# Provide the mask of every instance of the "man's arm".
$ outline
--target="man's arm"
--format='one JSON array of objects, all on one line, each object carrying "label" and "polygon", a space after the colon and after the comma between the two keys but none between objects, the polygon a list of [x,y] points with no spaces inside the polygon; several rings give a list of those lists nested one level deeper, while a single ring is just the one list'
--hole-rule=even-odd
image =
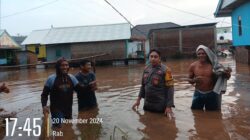
[{"label": "man's arm", "polygon": [[43,113],[45,116],[48,112],[49,114],[49,107],[47,105],[48,97],[51,91],[52,86],[53,87],[55,79],[56,79],[56,75],[53,75],[49,76],[49,77],[45,83],[41,96],[41,100],[43,111]]},{"label": "man's arm", "polygon": [[144,76],[142,76],[141,84],[141,88],[140,89],[139,94],[136,101],[132,107],[132,109],[136,110],[137,109],[138,110],[140,104],[140,100],[143,98],[145,98],[145,87],[144,80]]},{"label": "man's arm", "polygon": [[174,80],[170,69],[168,67],[165,74],[165,85],[167,90],[166,91],[166,107],[164,113],[166,115],[168,115],[169,113],[170,117],[173,117],[172,107],[174,107]]},{"label": "man's arm", "polygon": [[98,89],[97,84],[96,77],[94,73],[91,73],[93,80],[93,81],[88,84],[91,86],[91,90],[94,91]]},{"label": "man's arm", "polygon": [[90,85],[86,85],[86,86],[80,83],[78,80],[79,76],[77,79],[77,75],[75,76],[74,76],[70,74],[69,75],[73,83],[74,89],[76,92],[82,92],[86,90],[90,90],[91,89]]},{"label": "man's arm", "polygon": [[43,91],[41,95],[41,99],[42,107],[47,106],[48,96],[50,92],[50,88],[48,86],[44,86]]},{"label": "man's arm", "polygon": [[167,98],[167,107],[174,107],[174,81],[171,70],[168,68],[167,69],[165,75],[165,85],[167,90],[167,94],[166,92],[167,96],[166,96]]},{"label": "man's arm", "polygon": [[50,92],[50,88],[48,86],[44,86],[43,91],[41,95],[41,100],[43,111],[44,116],[45,114],[49,113],[49,107],[47,106],[48,96]]},{"label": "man's arm", "polygon": [[194,64],[193,63],[189,66],[188,71],[188,81],[190,84],[194,84],[195,83],[194,76],[195,76],[194,73]]}]

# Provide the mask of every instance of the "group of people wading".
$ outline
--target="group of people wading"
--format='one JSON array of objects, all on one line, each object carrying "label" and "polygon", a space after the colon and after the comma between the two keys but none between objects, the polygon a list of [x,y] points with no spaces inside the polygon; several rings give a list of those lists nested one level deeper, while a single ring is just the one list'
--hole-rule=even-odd
[{"label": "group of people wading", "polygon": [[[87,60],[83,60],[80,64],[80,72],[75,75],[69,74],[69,63],[65,58],[60,58],[56,63],[56,73],[49,76],[44,86],[41,96],[41,101],[44,114],[50,112],[52,119],[72,119],[73,92],[76,91],[78,100],[78,110],[83,111],[97,106],[97,102],[95,94],[97,87],[95,74],[91,70],[91,62]],[[231,69],[225,67],[219,63],[215,54],[206,46],[201,45],[197,47],[196,54],[199,59],[191,64],[188,69],[188,77],[187,81],[195,87],[191,109],[210,110],[219,110],[221,106],[221,94],[225,93],[227,81],[231,75]],[[175,107],[174,102],[174,80],[170,68],[161,63],[161,53],[155,49],[149,51],[149,63],[144,69],[142,78],[140,91],[136,102],[133,104],[132,109],[137,110],[140,104],[141,99],[144,98],[144,103],[143,108],[145,111],[158,112],[168,115],[173,115],[172,108]],[[3,84],[0,89],[1,92],[9,92],[8,88]],[[61,127],[62,121],[53,124],[53,127]],[[50,105],[46,104],[50,95]]]}]

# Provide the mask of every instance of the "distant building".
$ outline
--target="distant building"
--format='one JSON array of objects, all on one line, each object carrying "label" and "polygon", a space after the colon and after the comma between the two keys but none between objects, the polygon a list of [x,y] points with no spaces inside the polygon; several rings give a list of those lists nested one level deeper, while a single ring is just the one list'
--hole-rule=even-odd
[{"label": "distant building", "polygon": [[250,13],[250,1],[248,0],[219,0],[216,11],[215,12],[215,17],[227,17],[231,16],[232,20],[232,29],[233,45],[236,49],[236,60],[239,62],[246,63],[250,64]]},{"label": "distant building", "polygon": [[232,41],[232,28],[230,27],[218,27],[216,28],[217,36],[217,41],[222,40],[220,41],[225,40]]},{"label": "distant building", "polygon": [[172,57],[193,56],[195,55],[197,46],[201,44],[202,44],[208,47],[213,50],[215,49],[216,43],[216,26],[215,28],[216,23],[206,23],[208,24],[203,24],[191,25],[181,26],[170,28],[155,29],[151,30],[149,34],[150,42],[150,47],[152,48],[156,48],[161,51],[162,55],[162,58]]},{"label": "distant building", "polygon": [[23,45],[22,44],[22,43],[25,39],[27,36],[12,36],[13,40],[15,40],[15,42],[23,49],[21,50],[25,50],[25,46]]},{"label": "distant building", "polygon": [[175,27],[179,27],[180,25],[170,22],[167,22],[163,23],[159,23],[147,24],[137,25],[133,28],[132,29],[132,35],[131,39],[135,45],[134,46],[136,47],[130,47],[133,48],[133,51],[145,51],[145,55],[147,55],[148,54],[151,47],[150,48],[149,39],[149,34],[150,30],[155,29],[163,29]]},{"label": "distant building", "polygon": [[219,51],[229,50],[229,49],[232,45],[232,28],[230,27],[218,27],[216,28],[217,36],[217,48],[215,48]]},{"label": "distant building", "polygon": [[128,42],[131,36],[131,30],[130,25],[126,23],[120,24],[98,25],[87,26],[71,27],[54,28],[42,30],[35,30],[26,38],[22,44],[26,46],[27,50],[29,50],[37,54],[38,59],[45,61],[53,61],[62,56],[68,59],[72,59],[86,57],[103,53],[108,53],[109,55],[101,57],[97,60],[108,60],[125,59],[127,58]]},{"label": "distant building", "polygon": [[7,32],[6,30],[0,30],[0,65],[12,65],[16,64],[16,59],[15,52],[16,50],[20,50],[21,48],[11,37]]}]

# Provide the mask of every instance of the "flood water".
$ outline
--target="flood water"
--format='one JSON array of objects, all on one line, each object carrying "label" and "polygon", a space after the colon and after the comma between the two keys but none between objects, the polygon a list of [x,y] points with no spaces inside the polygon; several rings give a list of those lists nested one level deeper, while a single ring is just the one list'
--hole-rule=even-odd
[{"label": "flood water", "polygon": [[[225,66],[229,66],[233,69],[231,78],[228,82],[227,92],[223,95],[222,102],[222,107],[221,111],[211,111],[207,112],[201,111],[193,111],[190,109],[194,88],[184,80],[187,75],[187,67],[195,60],[170,60],[166,63],[172,70],[175,81],[175,104],[176,108],[174,110],[175,118],[169,119],[162,114],[146,112],[142,109],[143,103],[142,101],[138,112],[133,111],[131,108],[137,97],[139,91],[142,73],[144,65],[140,64],[125,66],[118,66],[114,67],[110,66],[101,67],[97,67],[96,75],[98,83],[98,89],[96,94],[99,105],[97,109],[78,113],[76,94],[74,95],[73,114],[73,119],[97,119],[103,122],[75,124],[65,124],[62,129],[63,137],[59,136],[51,139],[57,139],[68,140],[72,139],[81,140],[95,140],[93,139],[110,140],[111,135],[114,140],[121,140],[123,136],[127,136],[131,140],[142,140],[146,139],[155,140],[177,139],[206,140],[225,140],[229,139],[236,140],[246,140],[250,138],[250,67],[243,64],[236,64],[232,58],[224,58],[220,60]],[[5,132],[0,132],[0,139],[21,139],[25,140],[30,139],[44,139],[44,131],[40,137],[32,136],[28,137],[26,132],[17,127],[23,127],[28,118],[42,118],[37,123],[43,127],[42,114],[40,98],[44,83],[47,78],[50,74],[54,73],[54,69],[24,69],[13,71],[1,72],[0,77],[2,83],[4,80],[11,90],[9,94],[0,94],[0,106],[10,111],[16,111],[18,119],[16,129],[13,136],[6,136]],[[80,70],[76,68],[70,70],[70,73],[75,74]],[[13,120],[9,125],[13,125]],[[22,137],[17,135],[22,133]]]}]

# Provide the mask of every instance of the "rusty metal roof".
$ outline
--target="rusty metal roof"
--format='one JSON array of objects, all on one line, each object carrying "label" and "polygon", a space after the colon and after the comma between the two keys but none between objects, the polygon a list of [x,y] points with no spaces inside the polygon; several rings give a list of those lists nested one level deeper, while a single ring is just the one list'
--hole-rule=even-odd
[{"label": "rusty metal roof", "polygon": [[148,33],[149,35],[150,30],[155,29],[169,28],[174,27],[179,27],[180,25],[170,22],[167,22],[163,23],[158,23],[148,24],[136,25],[132,30],[132,38],[136,38],[141,37],[146,38],[144,39],[148,38]]}]

